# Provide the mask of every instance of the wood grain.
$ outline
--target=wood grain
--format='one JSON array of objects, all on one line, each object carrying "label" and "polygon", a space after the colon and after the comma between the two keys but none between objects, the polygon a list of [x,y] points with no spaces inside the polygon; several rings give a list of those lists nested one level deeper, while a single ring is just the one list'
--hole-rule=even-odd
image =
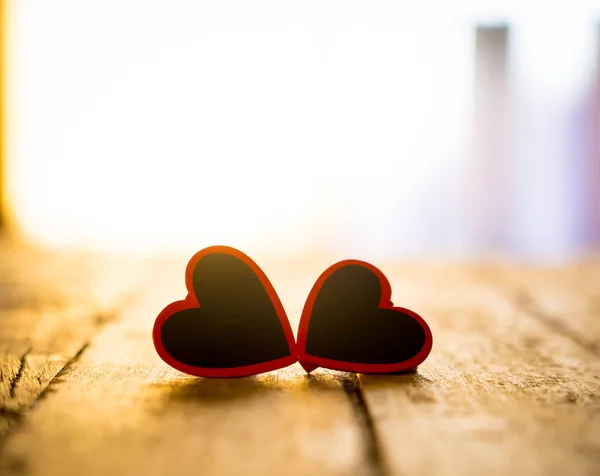
[{"label": "wood grain", "polygon": [[558,331],[567,335],[573,340],[600,358],[600,261],[591,259],[565,266],[545,268],[530,267],[520,273],[507,272],[507,282],[519,287],[518,299],[522,307],[526,308],[533,315]]},{"label": "wood grain", "polygon": [[0,242],[0,443],[16,423],[66,364],[78,354],[97,330],[105,323],[113,319],[120,307],[137,293],[150,268],[157,265],[132,259],[122,260],[116,257],[44,252],[20,242],[2,238]]},{"label": "wood grain", "polygon": [[361,376],[362,389],[374,422],[375,432],[381,443],[386,473],[393,475],[553,475],[591,475],[600,472],[600,361],[568,337],[557,332],[526,312],[513,300],[506,298],[493,270],[482,268],[407,268],[390,270],[394,303],[418,310],[429,321],[434,337],[434,348],[430,357],[415,373],[398,376]]},{"label": "wood grain", "polygon": [[[78,331],[63,340],[55,339],[60,347],[87,334],[89,344],[77,357],[51,365],[48,357],[63,355],[55,351],[39,356],[30,347],[53,349],[40,332],[40,340],[25,340],[27,324],[15,336],[22,353],[14,353],[2,360],[2,391],[12,396],[0,422],[17,421],[0,457],[0,475],[192,474],[213,475],[364,475],[374,476],[413,475],[594,475],[600,471],[600,359],[566,333],[533,314],[522,302],[527,274],[541,271],[512,266],[413,264],[382,266],[392,285],[394,304],[417,310],[429,322],[435,338],[432,355],[415,373],[395,376],[357,376],[320,369],[308,377],[297,365],[253,378],[223,380],[191,378],[169,368],[157,357],[149,337],[153,319],[166,303],[184,297],[183,275],[186,259],[160,264],[161,277],[145,288],[141,300],[121,301],[115,318],[90,334]],[[261,264],[278,291],[294,328],[312,283],[330,261],[281,266]],[[32,391],[25,386],[39,377],[52,381],[30,412],[21,411]],[[571,301],[562,301],[565,313],[585,321],[593,305],[582,298],[581,314],[570,312]],[[590,275],[573,270],[572,287],[555,284],[555,293],[575,293],[577,281]],[[550,289],[545,280],[561,280],[546,269],[537,289]],[[538,291],[539,306],[545,305],[546,295]],[[592,285],[584,286],[592,297]],[[568,329],[579,326],[574,320]]]},{"label": "wood grain", "polygon": [[[184,296],[183,273],[185,262],[169,271],[164,270],[163,277],[145,295],[143,301],[125,312],[121,321],[110,325],[97,335],[78,361],[72,364],[27,417],[8,443],[0,467],[1,474],[56,475],[157,474],[202,475],[368,475],[375,474],[367,457],[367,445],[348,393],[353,391],[351,375],[323,371],[314,377],[307,377],[298,365],[252,378],[236,379],[205,379],[189,377],[166,366],[155,353],[149,333],[154,319],[165,304]],[[305,296],[299,293],[294,303],[286,302],[288,312],[297,314]]]}]

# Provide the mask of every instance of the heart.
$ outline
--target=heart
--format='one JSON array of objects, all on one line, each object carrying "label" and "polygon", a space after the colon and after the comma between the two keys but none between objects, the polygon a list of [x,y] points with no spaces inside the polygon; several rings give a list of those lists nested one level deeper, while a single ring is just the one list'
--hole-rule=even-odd
[{"label": "heart", "polygon": [[185,279],[188,294],[185,300],[171,303],[156,318],[153,330],[153,341],[159,356],[168,364],[178,370],[192,375],[206,377],[241,377],[269,371],[290,365],[297,361],[293,334],[284,309],[272,285],[265,274],[253,260],[239,250],[225,246],[213,246],[201,250],[192,257],[186,268]]},{"label": "heart", "polygon": [[308,373],[319,367],[358,373],[393,373],[412,370],[425,360],[432,348],[432,336],[429,326],[418,314],[405,308],[395,307],[391,301],[391,288],[388,280],[380,270],[371,264],[357,260],[344,260],[333,265],[323,272],[314,285],[304,306],[298,330],[298,360]]}]

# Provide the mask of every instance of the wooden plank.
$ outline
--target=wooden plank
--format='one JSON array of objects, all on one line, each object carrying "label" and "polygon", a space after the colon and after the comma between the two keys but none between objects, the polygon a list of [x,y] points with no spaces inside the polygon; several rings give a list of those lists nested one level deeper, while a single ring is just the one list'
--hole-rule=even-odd
[{"label": "wooden plank", "polygon": [[[144,300],[125,312],[121,321],[110,324],[97,335],[78,361],[69,366],[44,398],[40,400],[8,442],[0,463],[1,474],[54,475],[85,474],[89,476],[110,474],[179,475],[373,475],[377,473],[368,460],[368,446],[348,394],[353,392],[351,375],[324,371],[308,378],[298,365],[252,378],[236,379],[205,379],[189,377],[169,368],[158,358],[151,341],[151,328],[160,308],[184,294],[183,261],[170,270],[163,268],[164,275],[145,295]],[[291,272],[278,272],[260,262],[275,284],[290,316],[298,316],[314,277],[298,282]]]},{"label": "wooden plank", "polygon": [[555,268],[529,268],[509,278],[512,283],[518,283],[519,291],[517,298],[523,307],[548,325],[563,333],[589,351],[600,357],[600,260],[589,260]]},{"label": "wooden plank", "polygon": [[4,237],[0,242],[0,446],[9,431],[35,401],[61,369],[80,351],[99,328],[114,317],[116,309],[134,293],[140,293],[139,288],[152,264],[133,259],[125,260],[116,257],[46,252]]},{"label": "wooden plank", "polygon": [[495,268],[405,266],[386,270],[392,284],[394,304],[416,309],[429,321],[434,337],[434,351],[416,373],[398,376],[361,376],[362,390],[374,423],[374,430],[380,441],[386,472],[391,475],[554,475],[577,475],[598,474],[600,461],[600,360],[524,311],[514,302],[503,297],[504,283],[498,287]]},{"label": "wooden plank", "polygon": [[600,321],[598,317],[600,310],[600,260],[591,258],[584,261],[574,262],[567,265],[546,267],[528,266],[508,266],[504,264],[494,266],[493,271],[480,271],[492,273],[496,288],[510,298],[516,301],[518,305],[541,322],[572,339],[577,344],[600,358]]}]

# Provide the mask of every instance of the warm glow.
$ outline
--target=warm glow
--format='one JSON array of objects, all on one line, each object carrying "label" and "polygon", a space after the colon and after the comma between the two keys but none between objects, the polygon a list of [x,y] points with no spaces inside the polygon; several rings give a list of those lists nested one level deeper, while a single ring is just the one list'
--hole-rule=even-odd
[{"label": "warm glow", "polygon": [[[309,248],[417,249],[440,241],[449,246],[465,238],[460,222],[462,175],[467,158],[466,137],[469,123],[474,21],[487,16],[474,2],[445,3],[341,1],[179,1],[115,0],[81,2],[76,0],[14,2],[9,12],[9,191],[20,228],[33,239],[52,246],[80,246],[129,250],[196,249],[217,243],[285,251]],[[503,2],[489,2],[488,17],[492,20],[508,15]],[[454,216],[451,228],[443,220]],[[436,232],[446,226],[443,237]]]},{"label": "warm glow", "polygon": [[[467,26],[439,25],[424,10],[407,4],[388,3],[375,9],[371,2],[183,2],[113,1],[95,2],[34,0],[14,3],[11,14],[11,191],[18,222],[25,233],[49,245],[80,245],[128,249],[194,247],[223,242],[243,246],[255,244],[277,249],[313,246],[341,230],[353,233],[354,217],[366,214],[375,216],[374,230],[385,228],[394,216],[401,221],[415,212],[407,205],[417,199],[427,181],[434,176],[440,154],[457,155],[457,131],[463,118],[469,48]],[[355,183],[370,184],[357,195]],[[439,89],[442,70],[446,89]],[[448,72],[444,60],[453,66]]]}]

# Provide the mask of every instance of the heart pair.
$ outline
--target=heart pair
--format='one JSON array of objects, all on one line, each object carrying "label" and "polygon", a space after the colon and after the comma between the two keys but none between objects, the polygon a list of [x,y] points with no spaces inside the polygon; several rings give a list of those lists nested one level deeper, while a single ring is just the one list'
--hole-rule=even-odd
[{"label": "heart pair", "polygon": [[188,294],[184,300],[171,303],[157,316],[153,330],[153,341],[159,356],[169,365],[188,374],[205,377],[241,377],[274,370],[299,362],[307,372],[322,367],[344,371],[366,373],[393,373],[409,370],[422,363],[431,351],[432,337],[429,327],[419,315],[407,309],[392,306],[390,283],[380,270],[370,264],[356,260],[342,261],[331,266],[317,279],[306,301],[299,324],[297,345],[284,309],[275,290],[265,274],[255,262],[239,250],[224,246],[213,246],[197,252],[186,266],[185,280]]}]

